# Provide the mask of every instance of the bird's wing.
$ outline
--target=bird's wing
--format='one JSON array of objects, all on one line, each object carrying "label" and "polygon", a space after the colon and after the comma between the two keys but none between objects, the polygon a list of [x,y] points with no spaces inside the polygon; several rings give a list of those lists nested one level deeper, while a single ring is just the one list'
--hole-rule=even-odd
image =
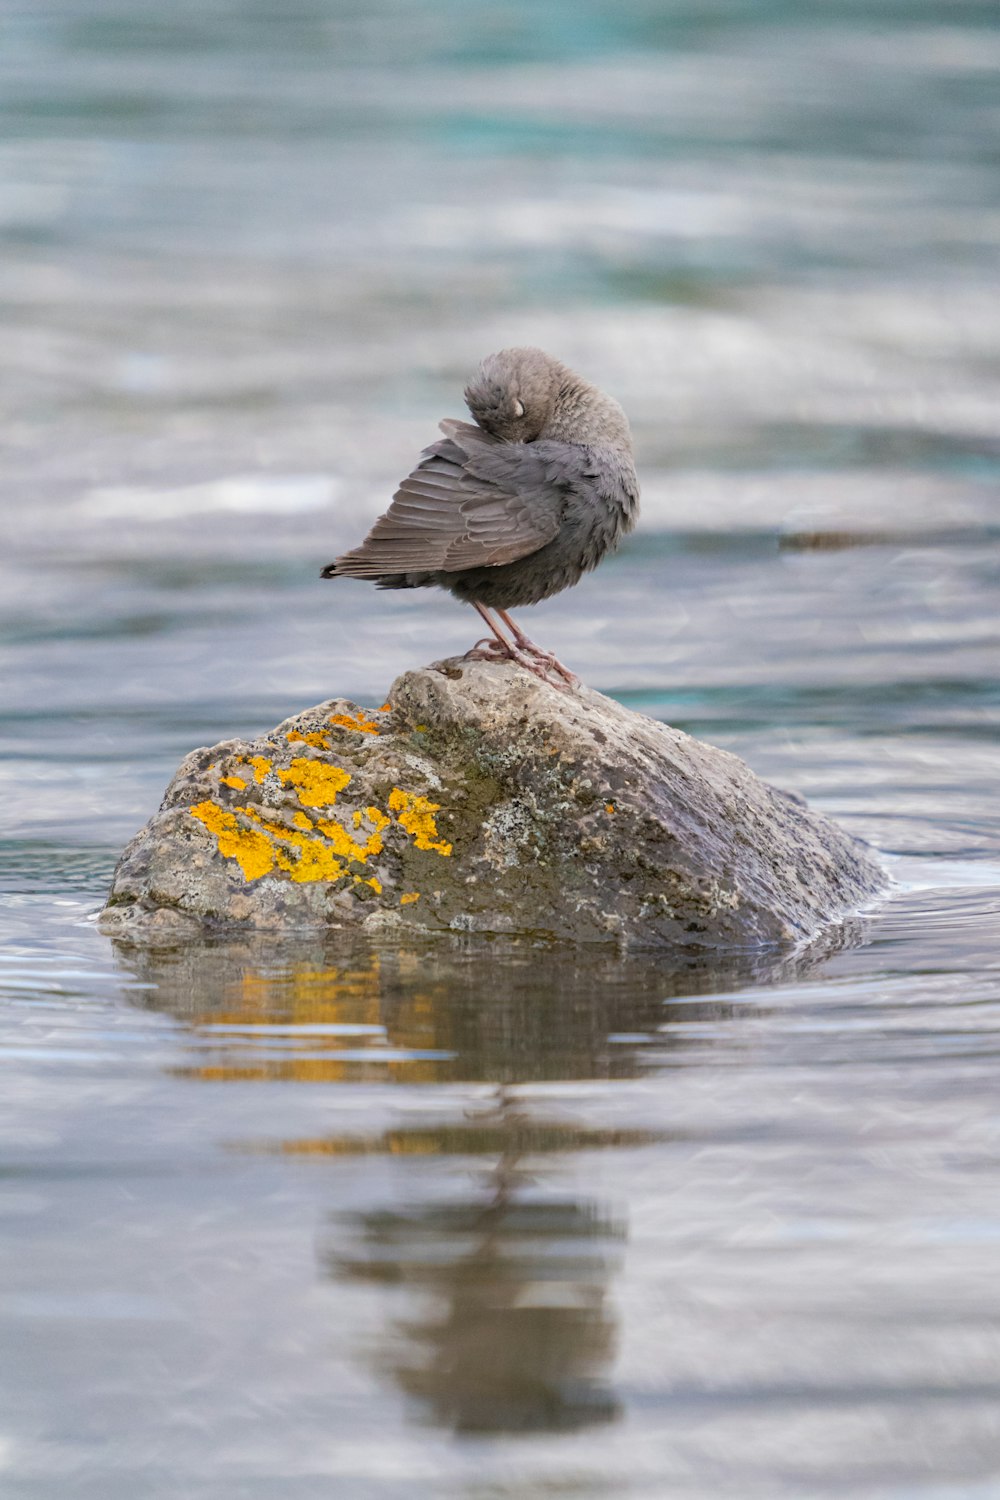
[{"label": "bird's wing", "polygon": [[336,575],[376,578],[382,575],[412,572],[455,572],[470,568],[506,564],[535,552],[557,536],[574,467],[585,468],[584,450],[560,443],[513,444],[502,442],[478,428],[456,420],[440,423],[446,437],[425,450],[420,463],[401,483],[385,515],[378,520],[364,543],[335,562]]}]

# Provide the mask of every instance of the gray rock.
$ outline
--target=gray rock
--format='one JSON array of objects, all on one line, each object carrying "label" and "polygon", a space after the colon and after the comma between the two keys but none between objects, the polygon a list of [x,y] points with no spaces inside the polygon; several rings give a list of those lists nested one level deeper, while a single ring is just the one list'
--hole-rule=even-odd
[{"label": "gray rock", "polygon": [[452,660],[400,677],[384,707],[367,711],[340,699],[309,709],[253,742],[231,741],[193,752],[183,761],[158,812],[122,853],[101,925],[111,936],[141,944],[168,945],[208,928],[492,933],[717,950],[801,943],[872,900],[889,882],[874,853],[803,802],[759,780],[737,757],[642,716],[591,690],[568,694],[509,664]]}]

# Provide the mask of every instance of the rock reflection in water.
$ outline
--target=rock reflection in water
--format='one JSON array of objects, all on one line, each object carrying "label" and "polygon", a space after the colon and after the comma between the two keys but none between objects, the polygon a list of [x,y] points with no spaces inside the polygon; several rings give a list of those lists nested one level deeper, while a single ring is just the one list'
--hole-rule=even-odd
[{"label": "rock reflection in water", "polygon": [[[138,1004],[168,1013],[189,1025],[191,1057],[178,1071],[208,1081],[291,1080],[305,1082],[395,1081],[408,1084],[469,1081],[511,1082],[631,1077],[647,1066],[651,1046],[659,1057],[688,1045],[685,1032],[670,1026],[669,1000],[794,979],[812,970],[837,947],[860,937],[859,928],[841,928],[821,945],[796,953],[622,957],[612,949],[555,947],[463,938],[450,944],[376,944],[339,935],[305,941],[244,937],[152,952],[118,949],[119,961],[148,988],[131,992]],[[723,1019],[733,1005],[708,999],[700,1020]]]},{"label": "rock reflection in water", "polygon": [[618,1329],[608,1293],[611,1279],[621,1259],[625,1228],[601,1203],[538,1193],[528,1172],[524,1147],[532,1132],[513,1097],[502,1089],[486,1133],[505,1137],[481,1197],[363,1214],[335,1225],[322,1255],[329,1274],[403,1288],[418,1308],[389,1326],[379,1362],[432,1420],[459,1433],[571,1430],[615,1418],[620,1408],[609,1382]]}]

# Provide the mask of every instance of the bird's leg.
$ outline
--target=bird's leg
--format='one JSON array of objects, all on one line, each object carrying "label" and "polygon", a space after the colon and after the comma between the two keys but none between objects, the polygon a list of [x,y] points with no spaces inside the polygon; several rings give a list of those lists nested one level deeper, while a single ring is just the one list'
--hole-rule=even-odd
[{"label": "bird's leg", "polygon": [[580,680],[552,654],[539,647],[528,638],[505,610],[497,607],[496,612],[513,635],[516,647],[548,668],[557,672],[568,685],[577,686]]},{"label": "bird's leg", "polygon": [[[510,660],[563,691],[562,684],[554,682],[549,678],[542,662],[546,655],[533,647],[531,651],[522,648],[520,642],[511,643],[501,631],[485,607],[472,600],[474,606],[489,628],[494,639],[486,638],[474,645],[465,655],[465,660]],[[503,615],[503,611],[497,609],[497,613]],[[517,628],[513,627],[518,636]]]},{"label": "bird's leg", "polygon": [[516,659],[516,650],[500,630],[486,608],[475,602],[474,607],[490,629],[492,635],[476,642],[466,655],[467,659],[484,659],[489,660]]}]

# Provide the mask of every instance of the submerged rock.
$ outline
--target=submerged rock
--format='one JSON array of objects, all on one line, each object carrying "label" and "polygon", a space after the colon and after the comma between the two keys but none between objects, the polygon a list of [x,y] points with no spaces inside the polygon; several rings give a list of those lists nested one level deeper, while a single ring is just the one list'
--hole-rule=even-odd
[{"label": "submerged rock", "polygon": [[185,757],[157,813],[122,854],[101,924],[109,934],[138,943],[163,945],[205,928],[406,930],[494,933],[660,946],[729,949],[802,942],[872,899],[888,882],[873,852],[806,804],[758,779],[737,757],[649,719],[589,689],[566,694],[513,666],[459,659],[403,675],[377,711],[337,699],[307,710],[254,741],[228,741]]}]

